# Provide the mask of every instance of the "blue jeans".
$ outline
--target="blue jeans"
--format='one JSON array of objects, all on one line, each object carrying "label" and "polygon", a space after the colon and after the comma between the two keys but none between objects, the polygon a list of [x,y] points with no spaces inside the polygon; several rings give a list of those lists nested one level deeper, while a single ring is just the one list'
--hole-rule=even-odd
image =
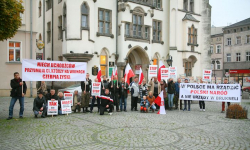
[{"label": "blue jeans", "polygon": [[96,96],[92,96],[92,99],[90,111],[93,111],[94,104],[97,99],[98,112],[99,112],[100,106],[100,99],[95,97]]},{"label": "blue jeans", "polygon": [[127,98],[126,98],[122,95],[121,95],[120,100],[120,109],[122,112],[122,103],[124,100],[124,112],[126,109],[127,102]]},{"label": "blue jeans", "polygon": [[13,117],[13,109],[15,104],[17,100],[18,99],[19,99],[20,107],[20,109],[19,116],[23,116],[24,106],[24,97],[12,97],[10,102],[9,111],[9,117]]},{"label": "blue jeans", "polygon": [[169,108],[173,107],[173,102],[174,94],[168,94],[168,104]]},{"label": "blue jeans", "polygon": [[156,106],[155,105],[151,105],[151,107],[154,111],[156,108]]}]

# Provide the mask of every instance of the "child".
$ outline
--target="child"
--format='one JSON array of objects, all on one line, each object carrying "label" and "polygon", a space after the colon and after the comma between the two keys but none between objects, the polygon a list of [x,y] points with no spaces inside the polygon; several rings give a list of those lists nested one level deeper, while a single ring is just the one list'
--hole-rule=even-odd
[{"label": "child", "polygon": [[143,96],[143,99],[141,101],[141,105],[140,103],[141,108],[141,112],[148,112],[148,108],[149,104],[148,99],[147,101],[146,96]]}]

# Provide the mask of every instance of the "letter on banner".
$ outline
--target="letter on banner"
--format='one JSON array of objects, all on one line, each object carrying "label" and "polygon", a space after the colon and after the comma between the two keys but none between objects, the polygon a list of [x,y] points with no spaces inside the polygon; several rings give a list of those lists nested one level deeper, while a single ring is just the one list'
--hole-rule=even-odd
[{"label": "letter on banner", "polygon": [[55,100],[55,101],[48,100],[48,104],[47,115],[58,115],[58,101]]},{"label": "letter on banner", "polygon": [[100,96],[101,88],[101,82],[92,82],[92,93],[91,91],[92,96]]},{"label": "letter on banner", "polygon": [[149,74],[149,77],[157,77],[157,65],[149,65],[149,72],[148,70]]}]

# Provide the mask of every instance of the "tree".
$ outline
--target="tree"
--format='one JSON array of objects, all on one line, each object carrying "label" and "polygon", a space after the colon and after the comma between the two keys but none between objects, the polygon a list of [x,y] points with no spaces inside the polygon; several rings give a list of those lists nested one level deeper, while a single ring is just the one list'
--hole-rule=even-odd
[{"label": "tree", "polygon": [[16,33],[19,27],[21,27],[21,19],[20,14],[23,14],[24,10],[24,8],[22,5],[22,0],[0,0],[0,41],[3,41],[9,38],[12,38]]}]

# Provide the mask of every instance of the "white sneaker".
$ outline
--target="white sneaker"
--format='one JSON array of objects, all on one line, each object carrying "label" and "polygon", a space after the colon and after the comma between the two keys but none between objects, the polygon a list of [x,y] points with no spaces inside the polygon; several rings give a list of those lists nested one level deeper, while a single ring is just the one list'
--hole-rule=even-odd
[{"label": "white sneaker", "polygon": [[202,109],[199,110],[202,111]]},{"label": "white sneaker", "polygon": [[205,112],[205,109],[202,110]]},{"label": "white sneaker", "polygon": [[110,115],[112,115],[112,113],[107,113]]}]

